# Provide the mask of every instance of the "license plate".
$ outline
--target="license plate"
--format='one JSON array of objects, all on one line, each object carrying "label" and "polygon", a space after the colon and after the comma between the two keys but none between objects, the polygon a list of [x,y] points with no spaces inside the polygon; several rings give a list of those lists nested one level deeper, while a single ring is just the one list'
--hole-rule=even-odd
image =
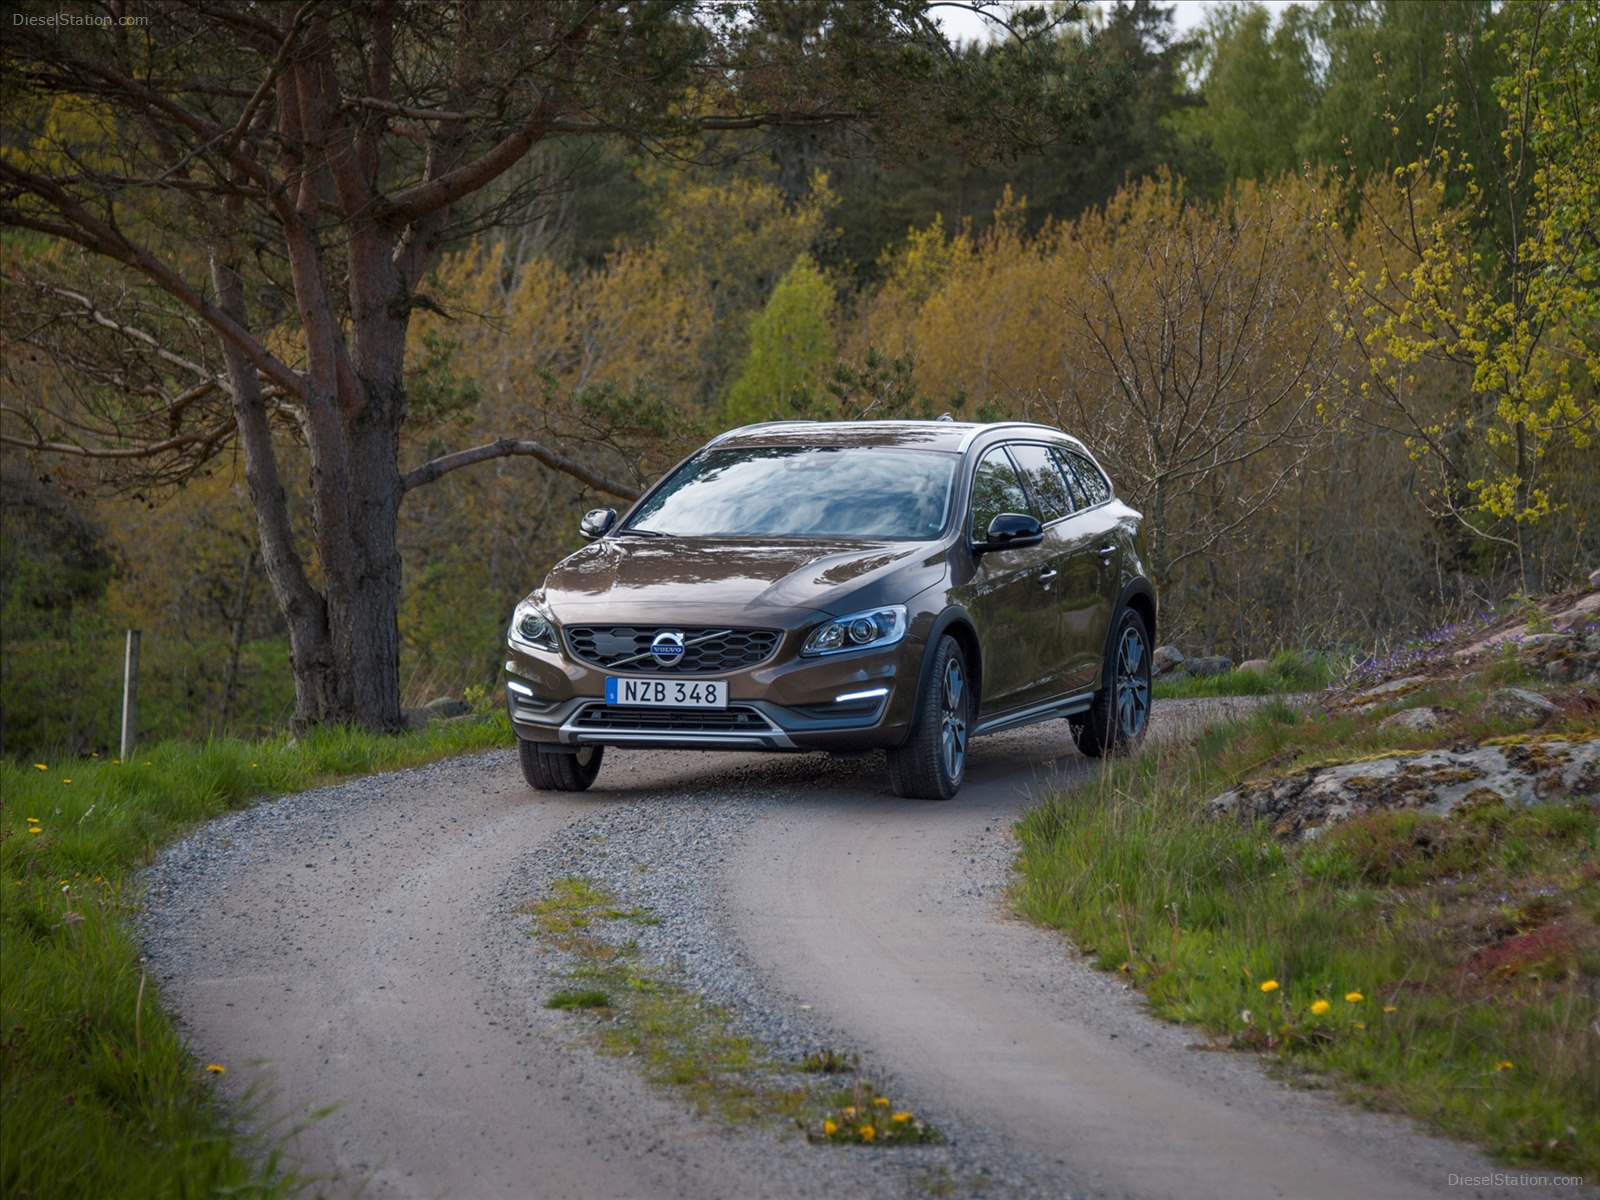
[{"label": "license plate", "polygon": [[727,706],[728,685],[726,680],[672,680],[608,677],[606,681],[606,701],[607,705],[677,708],[701,708],[722,709]]}]

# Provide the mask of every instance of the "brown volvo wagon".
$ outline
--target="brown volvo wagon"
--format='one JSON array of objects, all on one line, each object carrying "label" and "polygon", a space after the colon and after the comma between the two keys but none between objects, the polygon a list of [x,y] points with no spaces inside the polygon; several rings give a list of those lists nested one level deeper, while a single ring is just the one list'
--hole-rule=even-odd
[{"label": "brown volvo wagon", "polygon": [[892,786],[899,795],[947,800],[961,785],[971,736],[1064,717],[1081,751],[1096,756],[1124,749],[1144,736],[1150,709],[1150,655],[1158,607],[1146,570],[1139,514],[1123,503],[1083,443],[1051,427],[1020,423],[974,424],[940,421],[782,422],[748,426],[721,435],[670,471],[619,520],[612,509],[592,510],[580,526],[593,543],[561,561],[516,609],[508,632],[507,701],[526,778],[535,789],[582,790],[594,782],[606,746],[886,752]]}]

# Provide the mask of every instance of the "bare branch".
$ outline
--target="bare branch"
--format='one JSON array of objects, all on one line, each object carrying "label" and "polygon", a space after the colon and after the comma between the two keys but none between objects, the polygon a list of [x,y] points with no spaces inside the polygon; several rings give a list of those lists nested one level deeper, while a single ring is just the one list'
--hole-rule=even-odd
[{"label": "bare branch", "polygon": [[458,111],[423,108],[404,105],[368,96],[345,98],[342,103],[344,108],[363,108],[415,121],[467,122],[492,120],[495,115],[491,112],[474,110]]},{"label": "bare branch", "polygon": [[305,19],[312,9],[311,0],[306,0],[296,11],[268,72],[244,107],[233,128],[222,141],[219,147],[224,156],[231,158],[248,129],[259,107],[272,92],[304,25]]},{"label": "bare branch", "polygon": [[67,224],[34,219],[14,210],[5,212],[7,222],[52,233],[135,269],[204,320],[243,351],[254,365],[283,389],[299,396],[305,392],[305,380],[270,352],[252,334],[209,302],[201,291],[182,277],[173,266],[126,237],[121,231],[89,213],[78,199],[52,180],[23,170],[8,162],[0,161],[0,179],[47,202]]},{"label": "bare branch", "polygon": [[105,314],[88,296],[64,288],[46,285],[45,291],[76,303],[93,322],[144,344],[160,359],[187,372],[208,383],[215,383],[215,374],[199,364],[168,349],[165,342],[146,331],[116,320]]},{"label": "bare branch", "polygon": [[[33,451],[64,454],[94,459],[141,459],[157,457],[198,446],[203,447],[208,453],[224,443],[234,432],[233,422],[229,421],[159,441],[124,447],[85,447],[75,443],[46,440],[34,430],[35,436],[31,439],[0,433],[0,443]],[[0,411],[27,419],[19,410],[4,406]]]},{"label": "bare branch", "polygon": [[[559,110],[558,100],[564,99],[560,86],[551,86],[518,128],[477,159],[406,189],[379,205],[381,218],[394,226],[402,227],[432,213],[445,209],[459,199],[480,189],[501,175],[526,155],[533,145],[551,132]],[[550,57],[574,60],[588,41],[599,12],[595,7],[563,35]]]},{"label": "bare branch", "polygon": [[533,457],[546,466],[575,478],[593,489],[632,502],[642,494],[640,490],[601,475],[566,457],[552,451],[540,443],[524,439],[502,438],[489,443],[436,458],[402,475],[400,484],[405,492],[431,482],[452,471],[498,458],[517,456]]}]

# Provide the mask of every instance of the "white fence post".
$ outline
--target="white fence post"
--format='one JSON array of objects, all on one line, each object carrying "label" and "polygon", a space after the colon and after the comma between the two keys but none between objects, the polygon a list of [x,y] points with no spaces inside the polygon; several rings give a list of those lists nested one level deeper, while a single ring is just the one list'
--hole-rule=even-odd
[{"label": "white fence post", "polygon": [[140,650],[141,630],[129,629],[126,636],[125,665],[120,746],[120,759],[125,763],[129,761],[134,746],[136,727],[136,689]]}]

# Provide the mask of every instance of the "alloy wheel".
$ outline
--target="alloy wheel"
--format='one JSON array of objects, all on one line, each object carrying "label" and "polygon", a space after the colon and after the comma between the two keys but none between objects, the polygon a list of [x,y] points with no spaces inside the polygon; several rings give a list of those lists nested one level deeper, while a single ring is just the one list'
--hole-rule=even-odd
[{"label": "alloy wheel", "polygon": [[959,782],[962,776],[967,743],[966,692],[963,669],[959,658],[952,655],[945,665],[941,701],[941,747],[944,769],[951,782]]},{"label": "alloy wheel", "polygon": [[1117,729],[1128,737],[1136,739],[1142,734],[1148,721],[1150,705],[1150,688],[1148,654],[1144,636],[1135,622],[1130,622],[1122,634],[1118,647],[1115,696]]}]

